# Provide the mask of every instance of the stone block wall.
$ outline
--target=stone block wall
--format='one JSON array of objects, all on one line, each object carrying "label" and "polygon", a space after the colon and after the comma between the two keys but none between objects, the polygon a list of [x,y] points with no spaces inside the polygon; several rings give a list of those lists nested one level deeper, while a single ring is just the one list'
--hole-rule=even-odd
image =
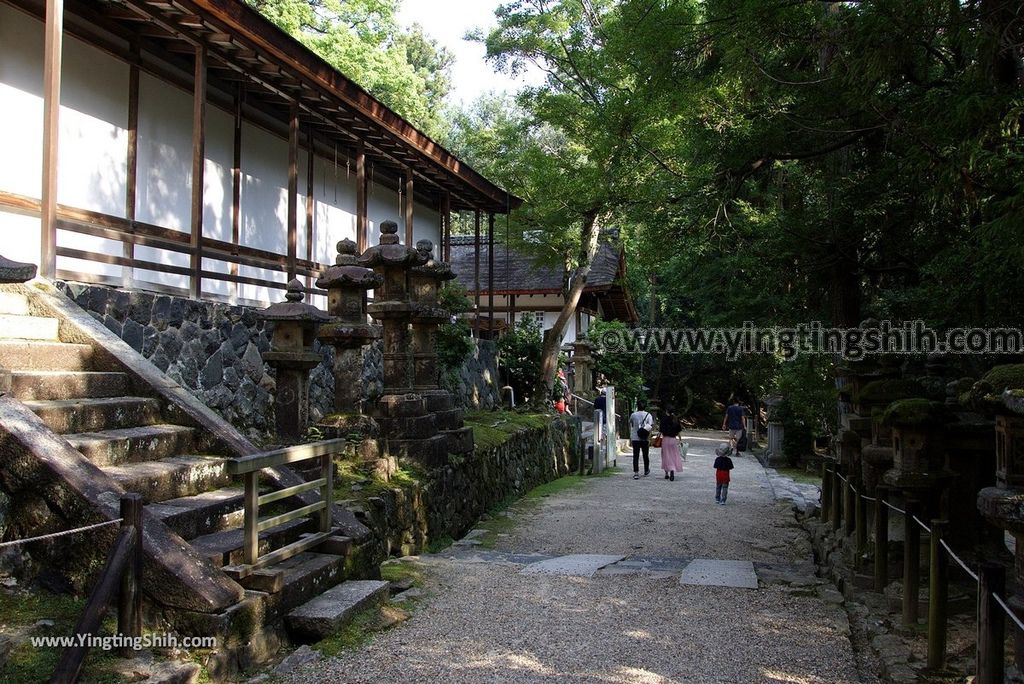
[{"label": "stone block wall", "polygon": [[[261,353],[269,350],[273,324],[260,321],[257,308],[107,287],[58,281],[57,288],[142,355],[256,442],[263,442],[274,428],[275,371],[262,361]],[[460,370],[458,387],[452,389],[464,406],[489,408],[495,405],[497,394],[496,352],[493,343],[483,341]],[[316,344],[323,361],[310,372],[310,417],[312,423],[333,412],[334,384],[332,369],[334,349]],[[365,398],[372,400],[381,394],[383,386],[382,351],[379,341],[364,351],[362,384]]]},{"label": "stone block wall", "polygon": [[374,536],[382,544],[381,555],[405,555],[420,553],[432,542],[447,538],[458,539],[474,526],[483,514],[503,501],[522,495],[534,487],[577,471],[584,450],[580,420],[570,416],[558,416],[543,428],[523,429],[498,446],[487,450],[478,450],[464,459],[420,474],[418,483],[404,488],[394,487],[361,501],[346,502],[345,506],[355,511],[374,532]]}]

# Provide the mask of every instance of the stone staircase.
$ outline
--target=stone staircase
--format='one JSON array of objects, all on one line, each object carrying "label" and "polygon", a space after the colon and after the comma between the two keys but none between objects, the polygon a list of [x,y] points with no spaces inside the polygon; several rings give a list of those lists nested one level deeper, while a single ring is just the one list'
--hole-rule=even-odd
[{"label": "stone staircase", "polygon": [[[233,430],[226,422],[213,431],[198,425],[157,390],[94,344],[61,340],[62,322],[58,318],[41,315],[29,292],[0,290],[0,365],[8,396],[21,402],[51,430],[126,491],[140,493],[146,502],[147,520],[157,519],[186,541],[193,552],[217,569],[242,562],[243,489],[227,473],[226,462],[239,454],[225,448],[224,432]],[[253,575],[252,581],[243,581],[245,601],[259,600],[264,624],[278,622],[292,611],[343,581],[348,547],[333,545],[330,553],[306,551]],[[315,530],[312,519],[302,518],[260,533],[260,554],[269,553]],[[316,633],[304,618],[302,634]],[[337,615],[325,618],[335,626]],[[139,357],[131,362],[148,364]],[[308,618],[309,608],[300,614]]]}]

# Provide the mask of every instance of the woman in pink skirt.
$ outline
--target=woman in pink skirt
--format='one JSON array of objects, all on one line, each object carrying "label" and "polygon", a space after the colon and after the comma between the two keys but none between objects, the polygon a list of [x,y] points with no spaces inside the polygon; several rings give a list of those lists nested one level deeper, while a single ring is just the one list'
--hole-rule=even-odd
[{"label": "woman in pink skirt", "polygon": [[661,466],[665,473],[665,479],[674,481],[676,471],[681,473],[683,466],[683,460],[684,456],[680,448],[678,437],[682,429],[681,421],[675,416],[671,407],[666,407],[659,422],[659,430],[662,436],[661,453]]}]

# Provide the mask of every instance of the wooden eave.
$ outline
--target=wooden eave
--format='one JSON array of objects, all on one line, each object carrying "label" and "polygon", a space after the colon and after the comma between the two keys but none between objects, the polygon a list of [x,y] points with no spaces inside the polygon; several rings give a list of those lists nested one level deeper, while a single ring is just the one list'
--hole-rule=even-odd
[{"label": "wooden eave", "polygon": [[[383,177],[398,178],[411,171],[416,179],[416,195],[436,199],[450,192],[452,209],[504,213],[521,206],[522,200],[496,186],[240,0],[66,0],[66,29],[85,41],[129,61],[159,72],[161,66],[146,61],[145,51],[176,68],[158,75],[184,88],[190,83],[191,59],[197,47],[206,47],[211,101],[230,99],[240,89],[247,108],[286,123],[292,101],[298,102],[303,130],[319,140],[322,147],[364,145],[368,160],[376,164]],[[4,0],[42,19],[44,7],[42,0]]]}]

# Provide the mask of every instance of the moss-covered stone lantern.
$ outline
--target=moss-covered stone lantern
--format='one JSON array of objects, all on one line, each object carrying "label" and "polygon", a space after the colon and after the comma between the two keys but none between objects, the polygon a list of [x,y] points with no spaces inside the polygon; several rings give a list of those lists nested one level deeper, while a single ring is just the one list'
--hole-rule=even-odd
[{"label": "moss-covered stone lantern", "polygon": [[275,399],[276,427],[279,436],[286,440],[299,440],[308,428],[308,381],[309,371],[321,362],[321,356],[314,349],[317,324],[329,321],[330,317],[312,305],[303,302],[304,296],[302,285],[296,278],[289,282],[285,302],[273,304],[260,314],[261,319],[274,323],[270,351],[263,353],[263,360],[276,370],[276,395]]},{"label": "moss-covered stone lantern", "polygon": [[367,295],[369,290],[380,287],[385,279],[370,268],[358,265],[356,243],[346,238],[337,244],[338,254],[335,265],[328,268],[316,282],[317,287],[328,290],[328,312],[332,321],[321,326],[317,335],[320,341],[335,348],[333,371],[335,386],[334,410],[339,413],[362,412],[363,366],[362,354],[364,347],[381,337],[381,328],[368,322]]}]

